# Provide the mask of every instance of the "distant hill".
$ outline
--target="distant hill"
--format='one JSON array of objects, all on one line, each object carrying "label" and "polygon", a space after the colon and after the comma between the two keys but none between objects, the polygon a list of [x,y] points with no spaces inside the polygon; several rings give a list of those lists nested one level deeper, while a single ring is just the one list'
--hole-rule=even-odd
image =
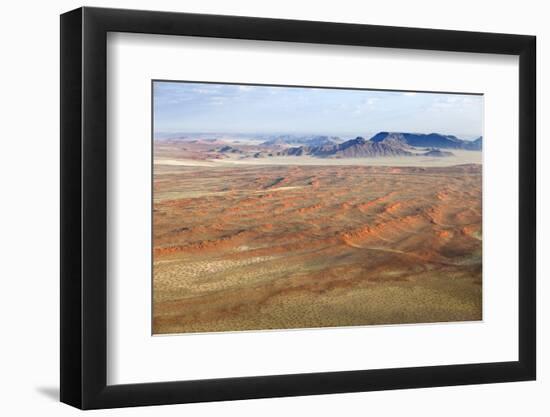
[{"label": "distant hill", "polygon": [[379,132],[369,140],[376,143],[389,143],[420,147],[451,149],[482,150],[482,136],[473,141],[462,140],[452,135],[444,135],[436,133],[424,134],[397,132]]},{"label": "distant hill", "polygon": [[277,136],[278,137],[270,138],[261,144],[265,146],[286,145],[295,145],[297,144],[311,146],[318,146],[333,145],[340,142],[340,138],[333,136],[301,136],[287,135]]},{"label": "distant hill", "polygon": [[422,154],[422,156],[441,157],[446,157],[453,156],[455,155],[451,152],[447,151],[442,151],[439,149],[434,148]]},{"label": "distant hill", "polygon": [[336,144],[319,146],[303,146],[290,148],[283,151],[282,155],[295,155],[293,156],[309,155],[319,157],[354,158],[369,157],[405,156],[414,156],[412,152],[406,150],[402,147],[386,143],[377,143],[365,140],[363,137],[358,137],[340,144]]},{"label": "distant hill", "polygon": [[339,145],[335,146],[334,152],[331,153],[331,156],[348,158],[367,157],[407,156],[411,156],[414,154],[400,147],[390,143],[379,143],[368,141],[361,137],[357,137],[357,138],[347,141]]}]

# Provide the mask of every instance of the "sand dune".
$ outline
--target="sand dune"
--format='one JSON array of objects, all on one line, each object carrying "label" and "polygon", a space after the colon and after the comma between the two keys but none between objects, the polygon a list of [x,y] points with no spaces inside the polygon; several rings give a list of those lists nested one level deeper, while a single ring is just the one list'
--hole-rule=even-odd
[{"label": "sand dune", "polygon": [[[408,167],[392,162],[393,166],[325,160],[315,157],[315,164],[277,165],[276,159],[252,161],[206,161],[191,165],[165,162],[170,158],[159,160],[166,165],[154,171],[154,333],[167,333],[429,322],[481,319],[481,164],[471,164],[435,167]],[[480,152],[461,151],[479,157]]]}]

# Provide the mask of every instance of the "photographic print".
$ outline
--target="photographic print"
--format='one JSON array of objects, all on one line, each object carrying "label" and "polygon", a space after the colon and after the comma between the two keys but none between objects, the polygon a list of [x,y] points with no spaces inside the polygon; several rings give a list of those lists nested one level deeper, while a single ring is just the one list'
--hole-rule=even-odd
[{"label": "photographic print", "polygon": [[165,334],[469,321],[482,320],[482,172],[483,98],[482,94],[216,83],[154,80],[152,86],[153,206],[152,210],[153,264],[153,334]]}]

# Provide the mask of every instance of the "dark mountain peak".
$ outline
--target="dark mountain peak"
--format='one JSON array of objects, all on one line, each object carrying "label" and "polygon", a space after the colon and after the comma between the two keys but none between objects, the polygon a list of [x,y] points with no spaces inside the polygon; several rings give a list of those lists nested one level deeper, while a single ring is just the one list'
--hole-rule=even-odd
[{"label": "dark mountain peak", "polygon": [[398,156],[411,156],[413,154],[402,147],[393,143],[375,143],[371,141],[367,141],[362,138],[356,138],[340,145],[334,154],[337,157],[375,157]]},{"label": "dark mountain peak", "polygon": [[349,139],[351,140],[346,141],[339,145],[339,146],[341,149],[345,149],[354,146],[358,146],[363,145],[368,142],[362,137],[359,136],[354,139]]},{"label": "dark mountain peak", "polygon": [[370,141],[375,142],[380,142],[386,138],[390,133],[385,131],[378,133],[371,138]]},{"label": "dark mountain peak", "polygon": [[302,146],[294,148],[285,149],[284,154],[289,155],[310,155],[320,157],[353,158],[362,157],[406,156],[414,155],[402,147],[389,143],[375,143],[366,140],[362,137],[357,137],[340,144],[317,146]]},{"label": "dark mountain peak", "polygon": [[410,147],[403,133],[389,133],[380,141],[376,143],[385,144],[390,144],[396,146],[405,148],[409,148]]}]

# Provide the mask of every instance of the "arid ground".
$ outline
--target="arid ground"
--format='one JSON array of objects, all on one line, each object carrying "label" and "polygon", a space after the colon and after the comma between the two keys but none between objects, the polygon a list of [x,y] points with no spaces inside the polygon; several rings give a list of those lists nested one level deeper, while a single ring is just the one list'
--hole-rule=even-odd
[{"label": "arid ground", "polygon": [[153,222],[154,226],[153,329],[154,334],[321,327],[481,320],[482,316],[481,152],[462,151],[471,159],[439,159],[433,164],[404,158],[384,163],[366,158],[359,162],[322,159],[315,161],[287,158],[288,164],[257,159],[216,161],[212,155],[199,158],[209,145],[194,144],[198,154],[188,154],[189,148],[155,142]]}]

